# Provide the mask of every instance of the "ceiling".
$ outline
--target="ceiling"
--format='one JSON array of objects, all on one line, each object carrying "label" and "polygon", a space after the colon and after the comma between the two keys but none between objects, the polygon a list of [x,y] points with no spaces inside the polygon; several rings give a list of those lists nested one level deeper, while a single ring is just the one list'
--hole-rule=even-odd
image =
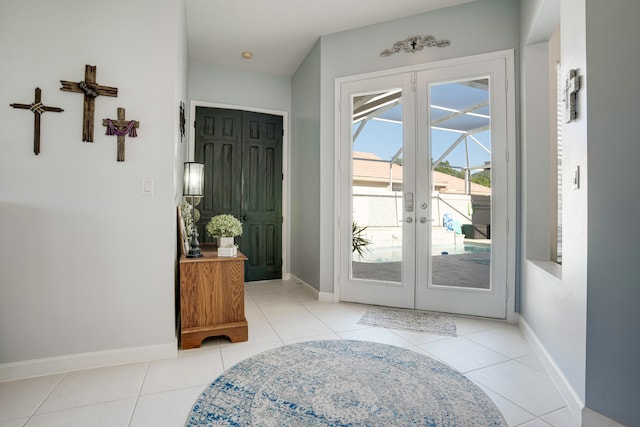
[{"label": "ceiling", "polygon": [[[250,70],[270,74],[288,76],[293,74],[317,40],[321,36],[447,7],[470,2],[474,0],[298,0],[186,0],[189,59],[196,62]],[[248,60],[241,57],[244,51],[251,51],[254,57]],[[399,38],[409,37],[415,34],[402,34]]]}]

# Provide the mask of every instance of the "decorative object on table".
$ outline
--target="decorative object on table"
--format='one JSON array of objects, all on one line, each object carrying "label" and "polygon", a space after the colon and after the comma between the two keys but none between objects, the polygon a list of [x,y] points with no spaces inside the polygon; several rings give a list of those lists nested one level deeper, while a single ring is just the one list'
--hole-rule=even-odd
[{"label": "decorative object on table", "polygon": [[185,162],[184,165],[183,190],[183,196],[187,197],[191,197],[191,221],[188,233],[189,233],[191,237],[189,250],[186,256],[190,258],[199,258],[203,256],[199,247],[198,236],[193,206],[195,206],[195,197],[197,196],[201,197],[203,195],[204,187],[204,164],[196,162]]},{"label": "decorative object on table", "polygon": [[376,307],[367,311],[365,315],[357,322],[359,324],[371,326],[414,331],[438,335],[451,336],[457,336],[456,327],[455,316],[448,314],[417,310],[404,309],[385,307]]},{"label": "decorative object on table", "polygon": [[421,50],[425,47],[437,47],[442,48],[450,45],[450,40],[436,40],[434,36],[430,35],[426,36],[413,36],[401,41],[395,42],[391,49],[387,49],[381,52],[379,56],[387,57],[399,52],[402,51],[409,53],[414,53]]},{"label": "decorative object on table", "polygon": [[[189,197],[185,197],[179,207],[180,211],[181,227],[183,240],[184,254],[187,254],[189,249],[193,227],[192,226],[198,222],[200,218],[200,211],[194,207],[199,204],[203,197],[195,197],[194,200],[189,201]],[[191,202],[196,205],[192,207]]]},{"label": "decorative object on table", "polygon": [[96,83],[96,66],[86,65],[84,81],[77,82],[61,81],[62,86],[59,90],[84,94],[83,124],[82,141],[93,143],[95,106],[95,98],[100,95],[113,97],[117,97],[118,89],[114,87],[103,86]]},{"label": "decorative object on table", "polygon": [[41,89],[36,86],[34,102],[30,104],[24,104],[14,103],[10,104],[11,107],[21,109],[30,109],[34,114],[34,152],[36,156],[40,153],[40,116],[45,112],[63,112],[64,110],[58,107],[54,107],[44,106],[41,100]]},{"label": "decorative object on table", "polygon": [[322,426],[425,426],[506,427],[507,423],[494,403],[482,390],[460,372],[427,356],[407,349],[374,342],[339,340],[326,340],[292,344],[270,350],[241,361],[226,371],[207,387],[194,404],[186,423],[188,427],[219,425]]},{"label": "decorative object on table", "polygon": [[184,102],[180,102],[179,113],[179,121],[180,131],[181,143],[185,135],[186,129],[185,109],[185,105]]},{"label": "decorative object on table", "polygon": [[117,161],[121,162],[125,160],[125,136],[133,137],[137,137],[136,129],[139,128],[139,122],[134,120],[125,120],[125,108],[117,108],[117,119],[113,120],[109,118],[103,120],[103,126],[107,126],[106,135],[117,135]]},{"label": "decorative object on table", "polygon": [[564,88],[564,97],[563,101],[564,105],[564,114],[565,122],[569,123],[577,119],[578,115],[577,108],[577,94],[581,87],[581,77],[578,73],[578,69],[570,69],[567,75]]},{"label": "decorative object on table", "polygon": [[242,224],[238,219],[231,215],[227,214],[221,214],[212,217],[206,227],[207,231],[209,235],[216,238],[218,242],[218,256],[237,256],[237,247],[234,243],[234,237],[242,235]]}]

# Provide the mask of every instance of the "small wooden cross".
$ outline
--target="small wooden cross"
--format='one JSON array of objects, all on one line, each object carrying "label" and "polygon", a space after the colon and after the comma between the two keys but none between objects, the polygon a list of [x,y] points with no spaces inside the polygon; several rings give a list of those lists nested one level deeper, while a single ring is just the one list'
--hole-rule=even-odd
[{"label": "small wooden cross", "polygon": [[125,160],[125,136],[136,137],[138,133],[134,130],[139,127],[139,122],[132,120],[129,121],[125,120],[125,108],[117,108],[117,120],[107,119],[103,119],[103,126],[107,126],[107,135],[117,135],[117,161],[120,162]]},{"label": "small wooden cross", "polygon": [[48,111],[51,112],[60,112],[65,111],[61,108],[44,106],[41,101],[41,88],[35,88],[35,101],[31,104],[24,104],[14,103],[10,104],[11,107],[21,109],[30,109],[34,114],[34,152],[36,156],[40,153],[40,118],[41,114]]},{"label": "small wooden cross", "polygon": [[85,81],[76,82],[61,81],[62,87],[59,89],[63,91],[75,92],[84,94],[83,130],[82,141],[93,142],[95,106],[95,98],[99,95],[117,97],[118,89],[114,87],[103,86],[96,84],[96,66],[85,65]]}]

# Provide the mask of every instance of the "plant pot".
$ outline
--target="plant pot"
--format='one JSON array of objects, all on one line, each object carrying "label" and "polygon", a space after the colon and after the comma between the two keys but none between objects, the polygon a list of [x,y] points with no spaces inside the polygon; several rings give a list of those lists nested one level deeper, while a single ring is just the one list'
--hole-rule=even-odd
[{"label": "plant pot", "polygon": [[229,247],[233,247],[234,245],[234,237],[219,237],[218,239],[217,237],[218,243],[218,247],[220,248]]}]

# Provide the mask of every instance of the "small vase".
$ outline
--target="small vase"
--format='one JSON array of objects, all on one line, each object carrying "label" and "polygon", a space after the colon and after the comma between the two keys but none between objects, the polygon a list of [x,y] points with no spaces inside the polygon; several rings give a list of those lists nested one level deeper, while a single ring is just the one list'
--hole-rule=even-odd
[{"label": "small vase", "polygon": [[228,247],[233,247],[234,245],[234,237],[219,237],[218,240],[218,246],[219,248]]}]

